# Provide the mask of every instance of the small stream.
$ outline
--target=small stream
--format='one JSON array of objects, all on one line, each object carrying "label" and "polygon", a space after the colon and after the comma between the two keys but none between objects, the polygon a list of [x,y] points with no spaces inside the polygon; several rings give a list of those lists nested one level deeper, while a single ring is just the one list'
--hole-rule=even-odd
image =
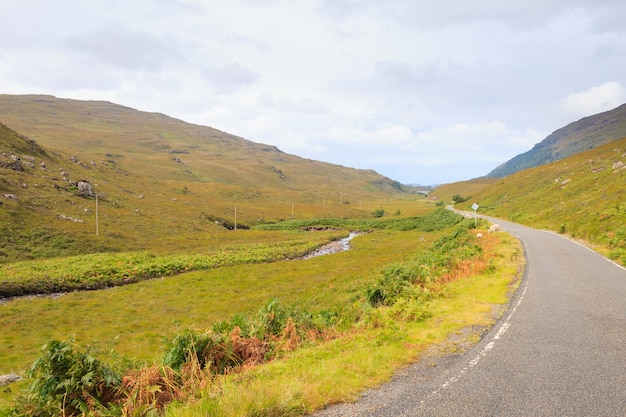
[{"label": "small stream", "polygon": [[[329,243],[322,246],[314,251],[307,254],[298,259],[302,260],[309,259],[320,256],[333,254],[345,251],[351,249],[350,241],[355,237],[364,233],[354,232],[350,232],[349,236]],[[61,297],[67,293],[60,292],[62,293],[38,294],[33,294],[3,298],[0,298],[0,306],[8,303],[8,302],[20,299],[26,299],[41,298],[45,297],[54,298]]]},{"label": "small stream", "polygon": [[345,251],[350,249],[350,241],[355,237],[361,234],[356,232],[350,232],[349,236],[327,244],[310,253],[303,256],[299,259],[310,259],[315,257],[337,253]]}]

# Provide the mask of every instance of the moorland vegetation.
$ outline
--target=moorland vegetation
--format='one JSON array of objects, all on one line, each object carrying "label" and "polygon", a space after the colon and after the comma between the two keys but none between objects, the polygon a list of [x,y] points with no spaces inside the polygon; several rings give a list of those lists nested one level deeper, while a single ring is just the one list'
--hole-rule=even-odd
[{"label": "moorland vegetation", "polygon": [[[602,128],[620,128],[622,122],[593,124],[593,117],[552,137],[550,149],[593,149],[503,178],[483,178],[439,187],[426,201],[416,191],[376,173],[303,159],[214,129],[193,125],[159,114],[142,112],[109,103],[58,99],[50,96],[0,96],[0,283],[1,297],[0,314],[0,373],[18,373],[24,380],[0,389],[0,415],[25,416],[130,415],[214,416],[301,415],[335,402],[352,400],[363,390],[386,381],[397,369],[417,359],[435,345],[442,352],[455,352],[480,338],[482,330],[493,323],[519,281],[524,261],[519,243],[505,233],[486,233],[488,222],[469,220],[442,208],[450,203],[467,212],[476,201],[480,212],[579,238],[621,263],[626,263],[625,192],[626,137],[603,146],[580,139],[585,130],[602,139]],[[302,256],[353,231],[361,232],[347,252],[304,260]]]},{"label": "moorland vegetation", "polygon": [[[490,307],[485,301],[506,303],[506,292],[518,272],[507,263],[520,258],[511,241],[504,245],[505,234],[479,240],[471,231],[475,224],[441,208],[417,220],[413,218],[370,224],[364,246],[336,256],[336,260],[275,261],[270,250],[262,269],[254,265],[241,276],[246,265],[228,261],[221,267],[146,282],[141,288],[129,285],[109,289],[104,295],[97,291],[15,300],[4,306],[1,361],[18,369],[32,360],[26,392],[15,396],[17,403],[6,412],[17,415],[143,415],[172,409],[176,414],[205,415],[207,406],[213,415],[249,415],[271,411],[284,415],[298,415],[348,395],[355,395],[364,383],[354,381],[341,392],[328,392],[328,387],[312,388],[305,383],[289,388],[290,399],[275,390],[261,405],[257,396],[244,402],[232,395],[254,381],[255,389],[269,390],[266,372],[254,366],[269,361],[270,368],[279,363],[293,364],[289,355],[325,354],[326,349],[336,349],[336,343],[358,343],[359,351],[382,348],[381,365],[391,361],[390,370],[414,358],[428,342],[442,342],[448,332],[474,322],[488,323]],[[449,316],[442,331],[425,324],[431,319],[442,320],[439,304],[464,302],[457,297],[469,297],[475,304],[467,321],[459,310]],[[222,297],[233,290],[221,290],[225,284],[263,307],[253,314],[249,304],[233,309],[234,297]],[[166,316],[174,322],[182,312],[186,326],[163,323],[155,327],[158,317],[171,308],[183,308]],[[456,284],[470,278],[483,281],[475,289],[453,296]],[[297,233],[310,235],[311,221],[291,222],[288,227]],[[292,305],[274,299],[265,302],[251,295],[260,287],[267,291],[261,296],[280,295]],[[39,352],[34,342],[71,330],[74,335],[68,339],[50,337]],[[209,304],[220,299],[232,316],[226,319]],[[22,275],[34,274],[33,282],[41,278],[41,270],[24,268]],[[347,369],[348,377],[364,381],[359,375],[363,368]],[[423,338],[414,349],[405,349],[417,333]],[[105,340],[115,340],[114,348],[104,348],[96,341]],[[216,319],[212,324],[202,317],[210,310]],[[143,302],[129,302],[129,297],[135,297],[138,290]],[[130,332],[117,322],[130,319]],[[375,380],[381,380],[380,371],[369,370]],[[91,286],[91,275],[86,267],[86,287]],[[127,264],[118,264],[118,268],[133,271]],[[270,275],[261,283],[256,282],[262,274]],[[485,285],[498,288],[484,293]],[[119,356],[120,351],[134,356]],[[156,309],[154,318],[149,309]]]},{"label": "moorland vegetation", "polygon": [[[581,241],[622,264],[626,264],[626,176],[626,137],[574,155],[556,162],[525,170],[496,181],[492,185],[474,193],[468,201],[456,206],[471,212],[470,206],[475,202],[480,206],[479,213],[506,219],[534,227],[554,231]],[[453,192],[456,188],[449,188],[447,192]]]},{"label": "moorland vegetation", "polygon": [[[398,368],[418,358],[433,343],[450,352],[480,338],[480,329],[494,322],[493,306],[506,304],[523,262],[518,244],[504,233],[476,237],[488,224],[471,222],[422,200],[415,190],[375,173],[302,159],[207,127],[192,125],[158,114],[141,112],[109,103],[63,100],[48,96],[0,96],[0,102],[0,288],[4,298],[0,305],[0,373],[18,373],[24,380],[0,389],[0,414],[42,416],[65,415],[297,415],[354,397],[365,388],[382,383]],[[348,252],[305,260],[300,257],[321,245],[352,232],[361,231]],[[462,341],[446,342],[452,333],[466,334]]]}]

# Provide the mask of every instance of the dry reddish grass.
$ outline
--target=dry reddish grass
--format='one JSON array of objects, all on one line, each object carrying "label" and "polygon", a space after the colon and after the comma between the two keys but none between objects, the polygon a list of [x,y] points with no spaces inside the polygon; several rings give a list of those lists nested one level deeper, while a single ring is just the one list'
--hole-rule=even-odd
[{"label": "dry reddish grass", "polygon": [[168,367],[156,365],[153,366],[131,371],[123,377],[122,386],[122,390],[124,397],[121,402],[124,416],[137,415],[142,415],[151,410],[162,410],[165,406],[173,401],[184,397],[184,391],[176,372]]},{"label": "dry reddish grass", "polygon": [[476,234],[482,234],[482,237],[477,238],[477,243],[483,250],[480,256],[475,257],[471,259],[466,259],[457,261],[453,269],[443,275],[439,283],[440,284],[444,284],[479,274],[485,271],[489,264],[489,260],[495,256],[495,251],[499,241],[497,234],[490,234],[485,231],[477,230]]}]

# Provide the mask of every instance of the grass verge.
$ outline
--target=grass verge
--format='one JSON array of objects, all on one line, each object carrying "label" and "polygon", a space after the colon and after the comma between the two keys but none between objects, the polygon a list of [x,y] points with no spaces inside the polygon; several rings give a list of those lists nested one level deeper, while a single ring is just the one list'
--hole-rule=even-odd
[{"label": "grass verge", "polygon": [[[430,319],[420,321],[391,320],[383,311],[374,320],[342,337],[316,346],[301,349],[284,358],[243,373],[221,377],[200,395],[198,400],[169,407],[167,416],[239,416],[264,415],[286,416],[299,415],[336,403],[355,400],[364,389],[378,386],[389,380],[395,371],[420,358],[432,344],[440,344],[445,352],[458,352],[478,340],[480,331],[464,332],[467,327],[484,329],[492,325],[498,317],[494,312],[503,311],[502,306],[507,304],[520,279],[523,262],[519,243],[508,235],[500,234],[492,249],[492,262],[485,272],[454,281],[445,285],[445,296],[435,298],[429,302]],[[462,335],[454,340],[450,342],[450,335]]]}]

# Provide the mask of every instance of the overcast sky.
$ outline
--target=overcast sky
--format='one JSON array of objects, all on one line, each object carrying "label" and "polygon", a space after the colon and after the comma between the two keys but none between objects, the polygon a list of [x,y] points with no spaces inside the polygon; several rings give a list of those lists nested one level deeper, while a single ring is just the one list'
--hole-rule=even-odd
[{"label": "overcast sky", "polygon": [[65,98],[107,100],[141,110],[159,112],[191,122],[206,125],[307,158],[376,171],[403,183],[436,184],[479,177],[543,139],[551,132],[585,116],[614,108],[626,101],[626,2],[617,0],[285,0],[0,0],[0,94],[49,94]]}]

